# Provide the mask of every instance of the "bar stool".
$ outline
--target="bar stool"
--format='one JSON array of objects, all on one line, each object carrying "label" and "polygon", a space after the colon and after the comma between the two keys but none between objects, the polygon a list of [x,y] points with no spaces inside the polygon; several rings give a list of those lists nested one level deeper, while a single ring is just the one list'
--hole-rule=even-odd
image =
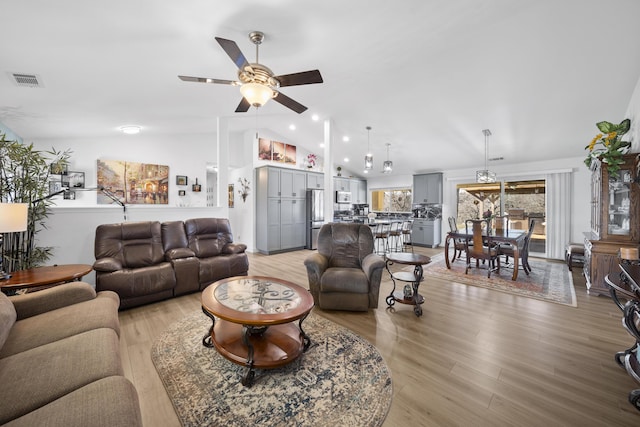
[{"label": "bar stool", "polygon": [[396,221],[390,224],[389,235],[389,245],[388,243],[389,252],[402,252],[402,222]]},{"label": "bar stool", "polygon": [[413,220],[407,220],[402,223],[402,250],[408,252],[407,246],[411,246],[411,252],[414,252],[412,241],[412,232]]},{"label": "bar stool", "polygon": [[[390,227],[389,223],[377,223],[375,228],[373,232],[374,238],[374,246],[375,252],[379,255],[384,255],[388,250],[388,242]],[[380,251],[380,244],[382,244],[382,251]]]}]

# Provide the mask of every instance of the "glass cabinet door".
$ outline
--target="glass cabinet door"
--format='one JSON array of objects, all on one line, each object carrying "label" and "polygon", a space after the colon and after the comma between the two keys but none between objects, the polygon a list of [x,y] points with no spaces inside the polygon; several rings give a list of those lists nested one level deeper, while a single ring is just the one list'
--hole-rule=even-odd
[{"label": "glass cabinet door", "polygon": [[616,177],[609,176],[608,183],[608,200],[603,201],[608,205],[607,232],[610,236],[629,236],[631,227],[630,223],[631,219],[630,215],[632,174],[630,169],[621,169]]}]

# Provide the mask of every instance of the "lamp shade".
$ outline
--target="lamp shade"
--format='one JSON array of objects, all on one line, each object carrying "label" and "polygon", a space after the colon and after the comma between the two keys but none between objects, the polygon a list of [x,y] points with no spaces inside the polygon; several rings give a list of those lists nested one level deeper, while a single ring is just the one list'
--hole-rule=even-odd
[{"label": "lamp shade", "polygon": [[245,83],[240,87],[240,91],[243,96],[249,103],[251,105],[255,107],[260,107],[264,105],[270,99],[274,97],[274,91],[269,87],[265,85],[257,83]]},{"label": "lamp shade", "polygon": [[26,231],[28,222],[28,204],[24,203],[0,203],[0,233],[19,232]]}]

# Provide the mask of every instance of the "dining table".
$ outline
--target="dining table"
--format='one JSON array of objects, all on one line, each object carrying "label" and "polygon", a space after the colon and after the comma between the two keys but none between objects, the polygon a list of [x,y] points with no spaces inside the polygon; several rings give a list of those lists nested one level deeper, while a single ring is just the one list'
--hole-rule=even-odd
[{"label": "dining table", "polygon": [[[490,229],[488,234],[484,231],[483,237],[490,237],[493,243],[510,243],[513,247],[513,272],[512,279],[513,281],[517,280],[520,257],[520,249],[522,248],[527,232],[526,230],[512,229],[504,228],[502,229]],[[452,269],[449,258],[449,247],[451,239],[463,239],[470,242],[473,238],[473,234],[471,231],[467,232],[464,230],[458,230],[456,231],[449,231],[445,240],[445,255],[446,265],[448,269]]]}]

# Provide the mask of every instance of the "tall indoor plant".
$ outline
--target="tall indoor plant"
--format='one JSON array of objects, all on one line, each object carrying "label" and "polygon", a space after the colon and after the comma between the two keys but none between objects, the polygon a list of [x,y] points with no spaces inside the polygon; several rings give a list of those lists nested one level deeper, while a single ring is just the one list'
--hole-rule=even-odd
[{"label": "tall indoor plant", "polygon": [[47,152],[35,150],[32,144],[26,145],[14,140],[7,140],[5,134],[0,134],[0,202],[7,203],[29,203],[28,231],[18,233],[8,233],[4,235],[3,252],[3,266],[6,271],[14,271],[29,268],[43,264],[50,258],[52,248],[36,246],[36,235],[39,230],[45,227],[44,221],[48,215],[51,201],[45,198],[49,193],[49,177],[51,165],[66,165],[70,156],[69,151],[59,152],[54,149]]}]

